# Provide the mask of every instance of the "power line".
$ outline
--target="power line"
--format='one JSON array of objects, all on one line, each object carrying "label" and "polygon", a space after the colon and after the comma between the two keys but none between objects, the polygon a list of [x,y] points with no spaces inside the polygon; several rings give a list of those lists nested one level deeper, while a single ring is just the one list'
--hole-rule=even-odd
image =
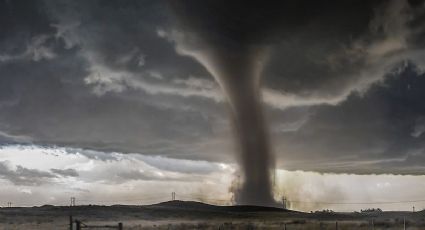
[{"label": "power line", "polygon": [[144,201],[161,200],[166,200],[168,196],[162,195],[164,196],[152,196],[135,198],[118,200],[97,200],[83,199],[79,200],[80,204],[82,202],[89,203],[87,202],[103,203],[120,202],[140,201]]},{"label": "power line", "polygon": [[306,201],[294,200],[289,202],[296,203],[305,203],[318,204],[322,204],[345,205],[356,205],[375,204],[391,204],[410,203],[425,202],[425,200],[412,200],[394,201],[388,201],[370,202],[338,202],[320,201]]},{"label": "power line", "polygon": [[[285,201],[290,204],[291,203],[315,204],[330,205],[374,205],[397,204],[404,204],[402,203],[410,204],[414,203],[425,202],[425,199],[411,200],[387,201],[381,201],[359,202],[330,201],[318,201],[296,200],[290,200],[286,198]],[[96,203],[109,203],[132,202],[142,202],[147,203],[164,201],[169,199],[169,195],[159,195],[155,196],[145,196],[135,197],[130,199],[112,200],[105,200],[79,199],[79,204]],[[219,199],[207,197],[203,197],[200,195],[179,195],[179,199],[197,201],[215,203],[228,203],[232,200],[223,199]],[[71,197],[70,202],[71,206],[75,206],[76,201],[76,197]],[[18,202],[18,205],[23,206],[32,206],[35,204],[25,204]],[[176,193],[172,192],[171,200],[176,200]],[[10,207],[12,206],[12,202],[7,202],[7,206]]]}]

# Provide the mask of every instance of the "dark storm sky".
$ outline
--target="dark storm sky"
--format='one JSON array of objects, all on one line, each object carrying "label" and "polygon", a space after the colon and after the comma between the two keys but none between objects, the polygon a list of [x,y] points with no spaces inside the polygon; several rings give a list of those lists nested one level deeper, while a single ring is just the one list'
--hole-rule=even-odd
[{"label": "dark storm sky", "polygon": [[197,49],[202,47],[197,36],[206,37],[217,43],[225,43],[230,47],[237,47],[239,43],[262,43],[269,47],[270,53],[263,74],[264,98],[278,166],[291,170],[309,170],[322,172],[424,174],[425,152],[425,4],[421,1],[300,1],[286,1],[270,12],[273,25],[262,23],[264,10],[261,4],[240,4],[240,0],[231,3],[225,12],[216,12],[213,5],[206,11],[196,3],[180,12],[191,12],[213,19],[207,24],[193,23],[203,31],[196,35],[187,32],[175,19],[170,5],[165,1],[0,1],[0,145],[25,144],[85,148],[94,150],[167,156],[173,158],[228,162],[234,162],[232,139],[223,95],[209,72],[195,60],[182,54],[181,49]]}]

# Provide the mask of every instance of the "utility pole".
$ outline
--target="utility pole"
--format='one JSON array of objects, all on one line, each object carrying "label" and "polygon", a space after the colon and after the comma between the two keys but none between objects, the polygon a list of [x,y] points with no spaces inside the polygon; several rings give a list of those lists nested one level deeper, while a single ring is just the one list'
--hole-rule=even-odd
[{"label": "utility pole", "polygon": [[70,200],[70,206],[76,206],[76,201],[75,203],[76,199],[75,197],[71,197]]},{"label": "utility pole", "polygon": [[10,208],[12,207],[12,202],[7,202],[7,207]]},{"label": "utility pole", "polygon": [[172,201],[174,201],[176,197],[176,193],[174,192],[172,192],[171,196],[172,194]]},{"label": "utility pole", "polygon": [[406,225],[405,216],[403,219],[403,229],[406,230]]},{"label": "utility pole", "polygon": [[283,209],[287,209],[286,201],[287,201],[286,197],[284,196],[283,195],[282,200]]}]

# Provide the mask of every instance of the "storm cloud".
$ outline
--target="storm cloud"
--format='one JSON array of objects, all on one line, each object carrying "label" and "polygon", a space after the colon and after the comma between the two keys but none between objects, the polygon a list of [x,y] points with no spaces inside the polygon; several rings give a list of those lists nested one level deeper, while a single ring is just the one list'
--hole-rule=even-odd
[{"label": "storm cloud", "polygon": [[[196,44],[196,39],[182,33],[175,23],[167,1],[5,1],[0,1],[0,107],[0,144],[5,145],[20,143],[80,148],[95,151],[134,153],[178,159],[220,162],[235,162],[224,98],[209,72],[193,59],[178,52],[181,39]],[[264,28],[273,31],[273,35],[261,41],[268,44],[269,55],[262,74],[263,93],[273,146],[279,167],[292,170],[306,170],[324,172],[424,174],[425,157],[424,148],[425,106],[421,102],[425,95],[424,8],[424,1],[369,1],[363,4],[356,1],[341,1],[323,4],[302,1],[296,6],[289,5],[280,12],[296,9],[283,20],[278,28]],[[167,164],[157,166],[167,170],[174,170]],[[155,157],[145,161],[156,166]],[[214,27],[204,33],[214,35]],[[224,39],[215,35],[210,39]],[[5,174],[12,171],[3,167]]]}]

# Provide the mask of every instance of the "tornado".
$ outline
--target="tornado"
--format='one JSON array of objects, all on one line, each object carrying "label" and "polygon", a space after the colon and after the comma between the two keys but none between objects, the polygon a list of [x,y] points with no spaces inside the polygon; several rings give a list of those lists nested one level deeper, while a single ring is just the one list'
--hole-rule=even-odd
[{"label": "tornado", "polygon": [[240,1],[206,0],[202,1],[194,0],[178,0],[170,1],[178,22],[179,31],[184,34],[176,44],[177,51],[181,54],[193,57],[207,69],[219,84],[226,96],[233,124],[237,149],[237,157],[242,178],[239,182],[239,187],[234,193],[236,204],[273,206],[277,203],[273,199],[271,176],[274,171],[275,162],[269,143],[269,134],[262,106],[261,87],[261,75],[268,51],[268,42],[264,42],[272,32],[281,14],[280,8],[271,1],[265,5]]},{"label": "tornado", "polygon": [[235,200],[237,204],[261,205],[274,205],[271,182],[271,173],[274,169],[274,158],[271,153],[267,126],[264,117],[260,87],[261,72],[267,52],[267,47],[239,47],[237,51],[226,49],[215,48],[208,51],[204,51],[194,55],[209,71],[214,77],[221,87],[227,99],[235,133],[239,165],[242,175],[241,187],[235,191]]}]

